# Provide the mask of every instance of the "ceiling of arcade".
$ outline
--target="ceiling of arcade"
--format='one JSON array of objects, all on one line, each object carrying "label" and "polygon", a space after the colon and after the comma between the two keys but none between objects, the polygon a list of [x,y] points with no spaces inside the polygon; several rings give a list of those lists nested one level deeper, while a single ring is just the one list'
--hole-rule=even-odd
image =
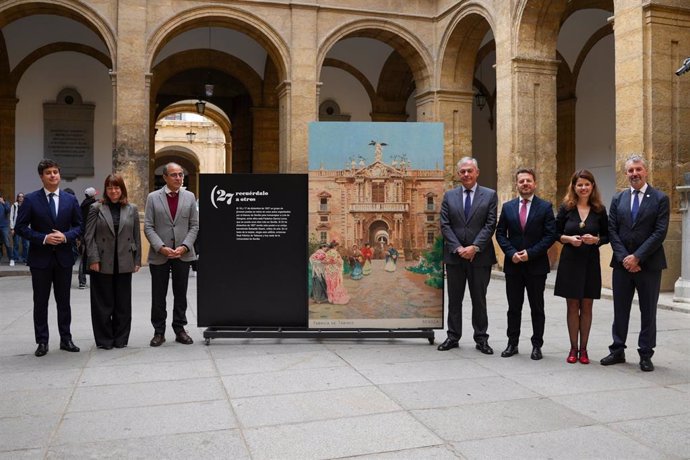
[{"label": "ceiling of arcade", "polygon": [[[233,98],[246,96],[254,106],[277,106],[277,86],[287,75],[289,65],[289,48],[283,40],[265,34],[261,24],[244,21],[241,17],[223,17],[212,5],[207,12],[200,8],[161,25],[151,38],[149,47],[152,75],[151,88],[157,114],[176,101],[199,97],[202,83],[210,79],[216,86],[214,103],[222,109],[230,106]],[[333,32],[320,46],[316,79],[322,82],[321,92],[327,95],[329,82],[320,78],[321,69],[333,67],[357,80],[373,112],[405,112],[406,104],[415,91],[432,86],[434,69],[433,60],[424,46],[404,29],[365,20],[347,24]],[[0,22],[0,69],[3,93],[11,93],[25,71],[36,61],[48,55],[68,51],[89,55],[103,64],[106,69],[113,68],[113,59],[117,49],[106,21],[87,8],[78,11],[56,3],[38,2],[3,10]],[[518,51],[568,60],[567,67],[561,63],[565,82],[574,82],[588,51],[603,37],[611,33],[611,26],[605,23],[589,33],[585,42],[580,44],[574,60],[567,58],[561,47],[572,48],[571,44],[558,41],[560,29],[570,22],[585,22],[586,18],[578,19],[578,10],[597,9],[612,13],[614,0],[585,0],[578,2],[551,0],[523,0],[516,3]],[[477,13],[460,14],[440,46],[439,82],[441,87],[464,91],[493,85],[478,78],[479,65],[487,56],[496,57],[491,24],[496,22]],[[358,60],[356,55],[368,53],[369,43],[385,44],[386,53],[377,55],[378,62]],[[337,47],[346,42],[354,43],[359,52],[346,56],[337,52]],[[490,66],[485,80],[494,79]],[[557,45],[561,54],[551,55]]]}]

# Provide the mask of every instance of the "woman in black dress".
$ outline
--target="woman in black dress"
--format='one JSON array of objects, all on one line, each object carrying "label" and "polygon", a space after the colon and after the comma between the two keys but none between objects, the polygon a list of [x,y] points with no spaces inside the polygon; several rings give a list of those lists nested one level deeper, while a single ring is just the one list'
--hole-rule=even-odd
[{"label": "woman in black dress", "polygon": [[556,218],[558,239],[563,245],[558,268],[554,294],[566,298],[567,308],[567,321],[571,345],[571,349],[567,359],[568,364],[579,361],[583,364],[588,364],[587,344],[591,326],[593,299],[601,298],[601,275],[599,246],[609,242],[607,213],[592,173],[584,169],[576,172],[572,175],[569,189],[560,207]]}]

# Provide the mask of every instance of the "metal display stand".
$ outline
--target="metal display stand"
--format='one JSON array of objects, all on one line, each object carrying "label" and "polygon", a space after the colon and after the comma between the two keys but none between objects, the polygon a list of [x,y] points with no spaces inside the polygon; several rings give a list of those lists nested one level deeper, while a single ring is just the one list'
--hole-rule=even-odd
[{"label": "metal display stand", "polygon": [[328,329],[330,330],[295,328],[256,328],[208,327],[203,333],[206,346],[210,345],[211,339],[220,338],[300,338],[323,339],[359,339],[382,338],[392,339],[407,338],[426,338],[430,344],[434,344],[434,333],[433,329],[400,330],[396,329]]}]

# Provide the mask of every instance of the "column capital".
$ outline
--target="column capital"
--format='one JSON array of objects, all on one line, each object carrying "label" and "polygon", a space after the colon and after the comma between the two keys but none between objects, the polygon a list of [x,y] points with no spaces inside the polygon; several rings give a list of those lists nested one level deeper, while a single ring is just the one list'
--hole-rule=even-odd
[{"label": "column capital", "polygon": [[556,76],[561,60],[559,60],[540,58],[521,56],[517,56],[512,59],[512,69],[517,73],[532,73]]}]

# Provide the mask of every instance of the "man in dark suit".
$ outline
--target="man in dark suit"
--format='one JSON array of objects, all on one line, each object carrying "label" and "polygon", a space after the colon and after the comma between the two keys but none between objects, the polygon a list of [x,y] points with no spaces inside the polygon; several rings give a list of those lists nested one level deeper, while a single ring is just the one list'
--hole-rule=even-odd
[{"label": "man in dark suit", "polygon": [[530,306],[533,331],[531,360],[541,360],[545,320],[544,305],[544,294],[546,278],[550,268],[547,252],[556,239],[556,225],[551,203],[539,198],[534,194],[537,187],[535,170],[524,168],[516,172],[516,187],[520,196],[503,204],[497,227],[496,238],[498,243],[505,255],[504,266],[506,293],[508,302],[507,323],[508,346],[500,355],[508,358],[518,353],[522,309],[526,290]]},{"label": "man in dark suit", "polygon": [[81,214],[78,202],[74,196],[60,191],[60,169],[58,163],[49,159],[43,159],[38,166],[38,173],[43,184],[43,188],[26,195],[23,204],[19,209],[15,229],[20,236],[30,241],[28,264],[30,268],[34,293],[34,309],[33,316],[36,342],[38,346],[35,352],[36,357],[44,356],[48,351],[49,336],[48,319],[48,303],[52,284],[57,306],[58,325],[60,337],[60,349],[72,352],[79,352],[79,348],[73,343],[70,330],[71,318],[70,291],[73,266],[75,262],[72,246],[81,235]]},{"label": "man in dark suit", "polygon": [[651,187],[647,182],[647,167],[645,159],[639,155],[631,155],[625,163],[625,173],[631,187],[613,196],[609,212],[609,233],[613,254],[612,260],[610,265],[613,269],[612,282],[614,305],[614,319],[612,329],[613,343],[609,346],[610,354],[600,361],[602,365],[610,365],[625,362],[625,350],[632,300],[637,289],[641,314],[641,328],[638,341],[641,371],[653,371],[654,367],[651,359],[656,345],[656,313],[661,281],[661,271],[667,267],[664,250],[662,244],[668,231],[670,209],[669,198],[662,192]]},{"label": "man in dark suit", "polygon": [[472,323],[476,348],[485,354],[494,354],[488,343],[488,321],[486,303],[486,292],[490,280],[491,268],[496,259],[492,238],[496,225],[497,207],[497,195],[495,191],[477,184],[479,170],[476,158],[464,157],[457,164],[457,173],[462,185],[445,193],[441,208],[441,229],[444,239],[444,262],[446,266],[448,296],[449,297],[447,339],[437,347],[441,352],[457,347],[462,334],[462,304],[467,282],[472,302]]},{"label": "man in dark suit", "polygon": [[195,258],[194,244],[199,230],[198,211],[194,194],[182,188],[184,176],[182,167],[175,163],[168,163],[163,170],[163,177],[166,183],[164,187],[149,194],[146,202],[144,232],[150,244],[148,259],[152,282],[152,304],[151,319],[154,330],[154,336],[150,342],[151,347],[161,346],[165,341],[165,334],[167,313],[166,300],[169,280],[172,273],[173,295],[174,295],[172,328],[176,335],[176,342],[192,345],[193,341],[184,328],[187,323],[186,315],[187,303],[186,295],[187,291],[190,265]]}]

